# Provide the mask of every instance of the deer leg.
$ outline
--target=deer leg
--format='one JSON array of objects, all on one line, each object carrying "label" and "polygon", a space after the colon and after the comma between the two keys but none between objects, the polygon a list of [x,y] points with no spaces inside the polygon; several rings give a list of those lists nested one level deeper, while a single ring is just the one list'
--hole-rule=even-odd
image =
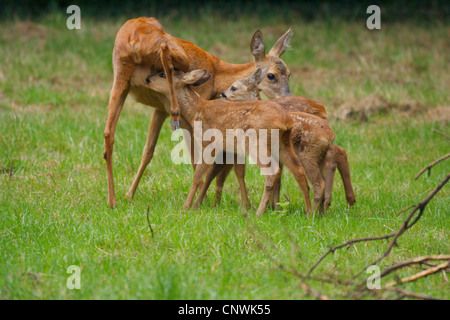
[{"label": "deer leg", "polygon": [[[274,191],[271,198],[271,207],[277,210],[279,209],[279,205],[278,204],[280,201],[281,183],[281,176],[280,178],[274,188]],[[282,175],[283,166],[280,162],[280,167],[281,175]]]},{"label": "deer leg", "polygon": [[216,178],[216,186],[215,197],[213,205],[213,207],[216,207],[216,205],[220,204],[223,187],[224,184],[227,177],[233,166],[233,164],[225,164],[217,175]]},{"label": "deer leg", "polygon": [[204,176],[208,173],[212,166],[212,165],[211,165],[204,162],[201,163],[196,165],[193,180],[190,191],[186,200],[183,207],[187,209],[191,207],[196,193],[199,188],[202,185]]},{"label": "deer leg", "polygon": [[304,153],[300,155],[301,163],[305,171],[307,176],[313,187],[314,192],[312,212],[318,211],[322,214],[324,206],[323,206],[325,190],[325,179],[323,175],[323,170],[320,169],[320,157],[319,159],[313,155],[308,153]]},{"label": "deer leg", "polygon": [[249,201],[246,187],[245,182],[245,164],[237,164],[237,162],[234,166],[234,170],[240,186],[242,205],[243,207],[249,208],[250,206],[250,201]]},{"label": "deer leg", "polygon": [[225,164],[221,164],[213,163],[212,167],[206,176],[205,180],[201,186],[199,186],[200,190],[199,194],[196,199],[194,203],[194,208],[198,208],[201,204],[212,181],[218,174],[218,173],[223,171]]},{"label": "deer leg", "polygon": [[163,111],[155,109],[153,113],[152,119],[149,127],[146,144],[143,151],[141,162],[139,168],[132,185],[129,190],[126,196],[130,201],[132,199],[139,184],[141,178],[146,168],[151,161],[154,153],[155,148],[159,135],[161,129],[164,122],[168,115]]},{"label": "deer leg", "polygon": [[[186,142],[188,149],[190,153],[191,163],[192,167],[195,172],[196,165],[195,160],[196,156],[195,152],[198,151],[195,147],[195,141],[193,133],[193,130],[190,124],[182,117],[181,118],[181,127],[186,130],[183,131],[184,141]],[[199,188],[201,189],[203,184],[203,180],[200,184]],[[202,152],[201,148],[197,148],[200,149],[200,155],[198,156],[202,156],[201,152]],[[187,134],[188,131],[191,134]],[[207,194],[205,196],[207,199]]]},{"label": "deer leg", "polygon": [[104,133],[104,151],[103,156],[106,161],[107,165],[108,189],[108,204],[110,207],[114,207],[116,203],[113,174],[112,157],[113,152],[114,136],[120,114],[129,91],[130,87],[129,81],[134,67],[134,64],[130,61],[119,61],[116,65],[115,63],[114,81],[110,96],[108,108],[108,115]]},{"label": "deer leg", "polygon": [[[281,174],[281,173],[280,169],[278,165],[274,160],[271,165],[276,164],[275,171],[275,173],[270,175],[266,175],[265,178],[266,179],[265,183],[264,192],[262,197],[258,208],[256,214],[257,216],[261,216],[264,213],[272,195],[274,187],[277,183],[280,178]],[[257,165],[261,168],[262,166],[259,164]]]},{"label": "deer leg", "polygon": [[333,146],[336,150],[336,159],[337,157],[336,163],[342,179],[343,181],[346,197],[348,203],[351,207],[356,201],[355,196],[351,180],[350,173],[350,168],[348,158],[345,149],[339,146],[335,145]]},{"label": "deer leg", "polygon": [[300,188],[305,204],[306,211],[306,215],[309,216],[311,212],[311,204],[309,196],[309,188],[305,173],[305,171],[293,150],[290,148],[286,149],[284,148],[280,150],[280,159],[283,164],[287,166],[294,176]]},{"label": "deer leg", "polygon": [[334,179],[335,174],[337,166],[336,162],[335,155],[333,148],[333,144],[329,149],[326,156],[325,163],[325,192],[324,207],[324,211],[326,211],[330,205],[331,203],[332,195],[332,191]]}]

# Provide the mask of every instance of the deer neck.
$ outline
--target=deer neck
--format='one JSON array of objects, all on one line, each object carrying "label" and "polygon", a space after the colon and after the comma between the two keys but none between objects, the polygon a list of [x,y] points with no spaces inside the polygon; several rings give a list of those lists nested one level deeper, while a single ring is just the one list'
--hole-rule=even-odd
[{"label": "deer neck", "polygon": [[259,91],[255,89],[250,92],[251,96],[249,100],[250,101],[255,101],[262,100],[260,95]]},{"label": "deer neck", "polygon": [[243,64],[232,64],[224,62],[220,60],[216,63],[215,68],[216,73],[214,79],[216,99],[219,95],[219,94],[227,89],[237,80],[245,77],[255,70],[255,66],[254,62],[247,63]]},{"label": "deer neck", "polygon": [[195,116],[202,106],[207,100],[203,99],[200,95],[191,88],[187,87],[176,91],[177,101],[180,107],[183,118],[192,126],[194,122]]}]

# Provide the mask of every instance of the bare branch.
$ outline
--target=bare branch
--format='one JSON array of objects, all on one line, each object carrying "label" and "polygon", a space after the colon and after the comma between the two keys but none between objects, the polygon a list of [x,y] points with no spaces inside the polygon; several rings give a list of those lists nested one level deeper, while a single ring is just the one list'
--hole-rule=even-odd
[{"label": "bare branch", "polygon": [[[379,236],[373,237],[369,237],[349,240],[339,245],[331,247],[325,254],[321,256],[317,262],[309,269],[307,275],[310,275],[312,271],[316,269],[319,264],[330,254],[339,248],[346,247],[359,242],[372,241],[387,239],[393,238],[388,247],[381,257],[380,257],[372,263],[367,266],[354,277],[355,278],[359,276],[368,266],[377,264],[389,254],[395,244],[397,239],[408,229],[412,227],[421,217],[426,206],[429,202],[440,190],[448,181],[450,178],[450,172],[435,188],[427,197],[420,202],[414,206],[410,206],[407,208],[414,208],[409,214],[400,228],[396,232]],[[418,215],[413,222],[410,222],[417,212],[419,212]]]},{"label": "bare branch", "polygon": [[426,277],[430,275],[438,272],[447,268],[450,264],[449,260],[435,267],[430,268],[415,274],[411,276],[400,279],[397,281],[393,281],[388,284],[387,284],[385,288],[389,288],[393,287],[398,284],[401,284],[414,281],[421,278]]},{"label": "bare branch", "polygon": [[[295,276],[300,279],[304,280],[308,279],[311,280],[315,280],[327,282],[327,279],[311,278],[306,275],[302,274],[296,270],[292,268],[287,267],[283,264],[275,259],[268,251],[264,245],[260,240],[260,239],[256,234],[252,224],[251,224],[247,215],[243,215],[246,221],[247,228],[255,241],[257,246],[273,264],[277,266],[281,270],[285,272],[289,273]],[[303,281],[300,284],[301,288],[305,291],[305,293],[309,294],[313,296],[317,299],[324,300],[329,300],[330,298],[323,294],[312,288]],[[262,232],[257,232],[260,234]]]},{"label": "bare branch", "polygon": [[422,295],[406,291],[400,288],[392,287],[394,288],[385,288],[385,291],[390,291],[398,293],[400,293],[400,295],[398,298],[398,299],[402,299],[406,297],[407,297],[424,300],[440,300],[440,299],[432,297]]},{"label": "bare branch", "polygon": [[[375,265],[379,263],[383,259],[388,256],[391,251],[397,240],[403,233],[414,225],[421,217],[423,213],[426,206],[431,200],[440,190],[448,181],[450,178],[450,172],[428,195],[425,199],[418,203],[410,213],[400,228],[393,234],[393,238],[388,246],[385,252],[381,256],[361,270],[359,273],[354,276],[354,278],[358,277],[361,274],[371,265]],[[410,221],[418,211],[417,217],[411,222]]]},{"label": "bare branch", "polygon": [[349,240],[339,245],[331,247],[329,249],[326,253],[322,255],[318,261],[309,269],[308,274],[309,275],[321,262],[326,256],[340,248],[352,245],[353,244],[360,242],[368,241],[372,241],[386,239],[390,238],[396,234],[394,233],[390,233],[392,234],[381,235],[383,236],[372,237],[353,239]]},{"label": "bare branch", "polygon": [[416,175],[415,180],[416,180],[426,171],[428,171],[428,175],[430,175],[431,169],[432,167],[450,157],[450,153],[449,153],[439,158],[428,165],[424,168]]},{"label": "bare branch", "polygon": [[403,278],[400,281],[400,283],[412,282],[420,278],[426,277],[432,274],[439,272],[440,270],[444,270],[446,268],[450,265],[450,262],[448,261],[446,262],[441,264],[437,266],[423,271],[409,277]]},{"label": "bare branch", "polygon": [[450,139],[450,135],[449,137],[446,133],[436,130],[437,129],[432,129],[432,131],[433,131],[445,137],[445,138]]},{"label": "bare branch", "polygon": [[154,233],[152,228],[151,225],[149,217],[150,211],[150,205],[148,205],[147,209],[147,213],[146,215],[149,228],[150,229],[152,238],[154,238]]},{"label": "bare branch", "polygon": [[[384,269],[384,271],[380,274],[380,278],[384,277],[389,274],[401,268],[402,268],[416,264],[426,264],[426,262],[431,261],[447,260],[450,261],[450,255],[438,255],[436,256],[425,256],[417,257],[413,259],[399,262],[388,268]],[[435,267],[437,266],[432,266]]]},{"label": "bare branch", "polygon": [[[245,216],[249,232],[251,233],[258,247],[278,269],[282,270],[295,276],[301,280],[300,286],[304,292],[318,299],[329,299],[327,296],[317,291],[305,283],[308,280],[330,283],[336,285],[342,285],[352,291],[348,291],[347,297],[359,298],[368,293],[373,294],[382,299],[388,299],[380,290],[368,290],[366,283],[360,285],[355,287],[355,279],[361,275],[370,265],[376,265],[390,254],[393,248],[397,243],[398,238],[419,221],[423,214],[427,205],[446,184],[450,179],[450,173],[448,173],[434,189],[429,192],[427,196],[415,205],[411,205],[400,211],[397,215],[405,211],[411,210],[399,228],[394,232],[387,234],[378,236],[352,239],[338,245],[330,247],[305,274],[299,272],[296,268],[285,265],[272,256],[256,233],[247,216]],[[338,280],[334,278],[312,277],[311,274],[327,256],[339,249],[345,247],[349,248],[357,243],[362,242],[374,241],[388,239],[391,239],[383,254],[355,275],[349,280]],[[450,264],[450,255],[433,255],[419,257],[399,262],[386,269],[381,273],[380,278],[392,273],[402,268],[414,265],[427,266],[431,267],[411,276],[389,283],[383,290],[389,292],[394,292],[398,294],[398,299],[408,298],[423,299],[437,299],[406,291],[394,286],[413,281],[442,271],[446,280],[445,270],[449,268]],[[450,153],[432,163],[419,173],[418,177],[422,173],[433,166],[449,157]],[[447,261],[439,265],[434,265],[429,261],[443,261]],[[266,242],[272,245],[272,249],[276,250],[272,242],[266,237]],[[289,235],[289,240],[293,243],[295,242]]]},{"label": "bare branch", "polygon": [[317,299],[322,300],[330,300],[330,298],[313,289],[309,286],[304,283],[301,283],[300,285],[303,290],[304,291],[308,294],[309,294],[313,296]]}]

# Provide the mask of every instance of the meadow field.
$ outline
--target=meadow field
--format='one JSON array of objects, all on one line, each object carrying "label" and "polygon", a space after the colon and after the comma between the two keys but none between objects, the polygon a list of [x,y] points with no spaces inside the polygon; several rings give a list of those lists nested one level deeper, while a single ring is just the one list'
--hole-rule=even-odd
[{"label": "meadow field", "polygon": [[[332,205],[323,217],[306,218],[300,192],[291,174],[283,174],[282,211],[269,211],[261,218],[254,217],[263,189],[263,178],[255,166],[248,166],[246,177],[252,209],[241,210],[237,179],[230,173],[220,206],[212,208],[213,186],[200,209],[185,211],[181,208],[189,190],[193,172],[190,165],[174,165],[169,155],[177,142],[171,141],[170,122],[166,123],[159,138],[154,157],[143,177],[133,202],[128,202],[125,197],[140,163],[152,110],[128,97],[117,128],[113,161],[118,205],[113,210],[107,206],[106,164],[103,158],[103,135],[112,80],[111,54],[116,33],[127,18],[96,19],[83,17],[81,30],[67,30],[65,14],[45,15],[36,20],[12,19],[0,21],[0,191],[0,299],[312,299],[299,278],[280,269],[269,257],[304,274],[328,248],[352,238],[376,236],[398,229],[408,213],[399,210],[423,199],[449,171],[449,162],[443,162],[416,181],[415,176],[424,166],[448,152],[450,142],[432,129],[449,134],[450,109],[449,26],[445,23],[385,22],[380,30],[369,31],[363,21],[337,19],[306,21],[296,19],[245,17],[224,20],[218,13],[203,14],[194,19],[172,19],[170,15],[157,17],[168,32],[177,37],[188,40],[228,62],[241,63],[252,61],[249,45],[255,29],[261,29],[268,48],[291,26],[295,29],[290,48],[282,57],[292,72],[290,84],[293,93],[323,102],[330,115],[330,123],[336,134],[335,143],[344,147],[348,153],[357,202],[351,209],[347,207],[340,175],[336,175]],[[450,193],[447,185],[429,204],[419,222],[399,239],[391,254],[378,266],[382,269],[398,261],[425,255],[450,254]],[[388,241],[362,242],[327,257],[313,274],[344,281],[383,253]],[[450,299],[448,277],[442,272],[401,286],[404,290],[443,299]],[[351,296],[347,286],[307,279],[308,285],[332,298],[345,299]],[[72,265],[81,267],[81,289],[69,290],[67,268]],[[419,272],[418,268],[406,268],[382,281],[389,281]],[[378,295],[367,294],[364,298],[393,297],[392,293],[383,292]],[[358,278],[362,283],[369,275],[364,273]],[[260,243],[265,244],[268,252],[261,251]]]}]

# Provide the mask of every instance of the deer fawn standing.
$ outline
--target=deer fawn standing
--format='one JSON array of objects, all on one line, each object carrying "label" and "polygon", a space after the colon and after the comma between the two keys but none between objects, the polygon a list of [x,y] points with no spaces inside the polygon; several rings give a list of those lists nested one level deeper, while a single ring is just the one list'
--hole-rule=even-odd
[{"label": "deer fawn standing", "polygon": [[[169,113],[172,119],[172,128],[176,130],[180,126],[192,132],[189,124],[183,117],[174,101],[169,101],[166,96],[148,88],[145,81],[149,73],[157,73],[163,70],[160,54],[160,47],[162,43],[166,44],[171,53],[174,68],[183,71],[205,68],[212,77],[202,85],[194,89],[203,99],[213,99],[219,97],[219,93],[227,88],[236,80],[249,74],[257,67],[268,67],[268,76],[261,84],[261,88],[265,94],[272,98],[289,95],[287,67],[279,57],[285,52],[292,34],[291,28],[278,40],[267,56],[261,32],[256,30],[251,42],[251,51],[255,58],[254,62],[243,64],[233,64],[227,63],[215,57],[202,49],[187,41],[176,38],[166,33],[160,23],[154,18],[140,18],[127,21],[117,33],[113,53],[113,62],[114,80],[110,95],[107,120],[104,132],[104,157],[107,163],[108,185],[108,203],[111,207],[115,206],[116,200],[115,196],[112,161],[114,138],[118,120],[126,98],[130,92],[136,101],[155,108],[149,128],[140,166],[131,187],[127,194],[127,198],[131,199],[134,195],[140,180],[146,168],[151,161],[161,128]],[[172,84],[172,73],[165,69],[170,84]]]},{"label": "deer fawn standing", "polygon": [[[192,86],[199,85],[208,80],[210,76],[206,70],[195,70],[187,73],[180,71],[174,72],[173,83],[175,90],[171,91],[165,73],[148,76],[147,81],[148,87],[157,92],[167,95],[174,91],[176,96],[175,100],[186,119],[193,128],[195,121],[201,122],[203,133],[209,129],[218,130],[222,140],[215,136],[213,156],[217,159],[218,155],[229,153],[235,155],[241,151],[234,141],[234,136],[232,137],[233,143],[229,144],[229,130],[252,130],[257,133],[255,144],[251,146],[249,139],[245,139],[245,146],[242,151],[252,156],[256,163],[261,169],[268,169],[268,164],[261,161],[261,147],[267,148],[267,153],[263,156],[269,156],[272,172],[264,175],[266,180],[263,196],[257,211],[257,215],[264,213],[274,188],[280,176],[279,162],[285,164],[293,174],[303,194],[307,213],[310,212],[309,192],[306,178],[302,167],[294,152],[289,138],[293,122],[292,117],[277,104],[269,101],[233,102],[222,100],[205,100],[193,90]],[[216,162],[209,163],[202,158],[201,162],[196,165],[192,185],[184,206],[186,208],[191,207],[196,193],[201,185],[201,189],[194,206],[200,205],[210,183],[202,184],[204,176],[210,176]],[[164,43],[161,47],[163,63],[170,62],[170,53]],[[278,143],[279,150],[271,149],[273,140]],[[202,155],[210,143],[202,142]],[[250,147],[256,147],[260,152],[250,153]],[[279,153],[279,160],[273,153],[274,151]],[[277,132],[279,136],[274,136],[273,129]],[[261,129],[268,135],[263,135]]]},{"label": "deer fawn standing", "polygon": [[[332,187],[336,168],[340,171],[343,180],[347,201],[351,207],[356,202],[350,176],[349,162],[345,150],[340,146],[332,145],[335,135],[325,120],[328,116],[323,105],[307,98],[294,96],[289,96],[271,100],[289,112],[296,122],[291,134],[291,139],[295,150],[304,168],[309,179],[314,187],[314,201],[313,210],[323,203],[323,211],[327,210],[331,202]],[[259,67],[247,78],[238,80],[228,89],[220,94],[222,98],[234,101],[249,101],[259,99],[257,86],[264,76],[264,72]],[[245,183],[243,179],[245,169],[245,165],[235,165],[235,169],[240,185],[244,185],[242,194],[244,204],[249,202],[246,196]],[[218,174],[217,178],[216,201],[220,200],[220,195],[224,181],[231,168],[229,167]],[[272,206],[279,201],[280,185],[278,184],[275,188],[272,201]],[[326,179],[322,176],[325,168]]]}]

